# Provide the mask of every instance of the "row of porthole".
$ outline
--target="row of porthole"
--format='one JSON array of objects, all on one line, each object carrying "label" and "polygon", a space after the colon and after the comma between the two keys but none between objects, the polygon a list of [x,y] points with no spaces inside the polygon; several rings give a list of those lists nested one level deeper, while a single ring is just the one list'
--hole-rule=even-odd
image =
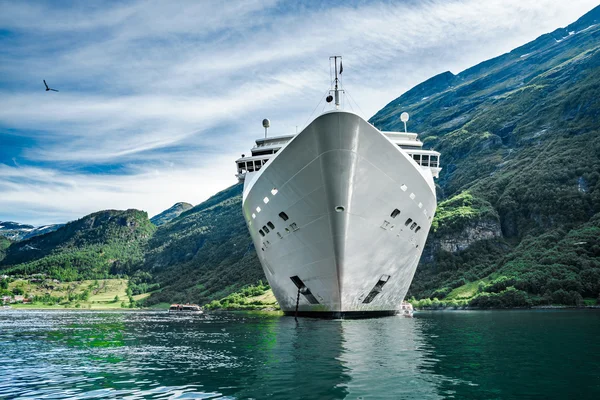
[{"label": "row of porthole", "polygon": [[275,228],[274,224],[270,221],[268,223],[260,229],[259,230],[260,235],[264,237],[264,236],[270,232],[269,228],[274,230]]},{"label": "row of porthole", "polygon": [[[412,230],[416,228],[415,233],[419,231],[422,228],[415,222],[413,222],[412,218],[408,218],[405,223],[405,226],[409,226],[410,224],[410,228],[408,229]],[[395,218],[400,214],[400,210],[398,209],[394,209],[391,214],[390,216],[393,218]]]},{"label": "row of porthole", "polygon": [[[292,223],[289,225],[290,226],[285,228],[286,233],[290,233],[292,231],[296,232],[295,231],[299,230],[299,228],[296,223]],[[289,218],[285,212],[281,212],[279,215],[284,221],[288,220]],[[262,251],[266,251],[264,250],[269,247],[270,243],[269,241],[265,241],[264,243],[264,247],[261,248]],[[266,224],[270,226],[273,230],[274,226],[270,221]],[[283,237],[280,232],[277,232],[278,237],[283,240]],[[259,229],[259,233],[263,236],[265,236],[261,229],[260,231]],[[267,229],[267,233],[269,233],[268,229],[264,226],[263,225],[263,230]]]}]

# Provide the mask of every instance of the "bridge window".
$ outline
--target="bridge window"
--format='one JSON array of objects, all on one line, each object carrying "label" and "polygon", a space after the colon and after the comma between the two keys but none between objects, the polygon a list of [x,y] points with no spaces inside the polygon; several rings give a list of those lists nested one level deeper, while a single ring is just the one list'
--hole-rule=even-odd
[{"label": "bridge window", "polygon": [[421,163],[421,155],[419,154],[414,154],[413,157],[415,161],[419,164]]},{"label": "bridge window", "polygon": [[438,160],[438,156],[434,155],[433,155],[431,156],[430,157],[430,166],[433,167],[438,167],[439,165]]},{"label": "bridge window", "polygon": [[422,155],[422,159],[421,164],[423,166],[429,166],[429,155]]}]

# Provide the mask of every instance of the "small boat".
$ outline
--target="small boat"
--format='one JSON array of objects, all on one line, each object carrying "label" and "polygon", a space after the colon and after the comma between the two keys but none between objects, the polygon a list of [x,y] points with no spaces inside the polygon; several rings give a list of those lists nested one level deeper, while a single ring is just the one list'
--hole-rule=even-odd
[{"label": "small boat", "polygon": [[200,306],[199,306],[195,304],[172,304],[169,309],[169,313],[190,313],[201,314],[204,312],[203,311]]},{"label": "small boat", "polygon": [[407,318],[412,318],[413,316],[413,308],[411,303],[406,302],[402,302],[400,312],[400,314]]}]

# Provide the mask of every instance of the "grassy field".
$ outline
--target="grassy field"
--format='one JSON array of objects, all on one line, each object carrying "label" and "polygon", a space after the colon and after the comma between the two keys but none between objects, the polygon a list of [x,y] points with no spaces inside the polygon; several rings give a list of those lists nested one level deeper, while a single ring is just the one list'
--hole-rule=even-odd
[{"label": "grassy field", "polygon": [[268,289],[264,294],[256,296],[250,297],[246,300],[250,303],[258,301],[265,305],[267,307],[271,306],[274,307],[278,307],[277,301],[271,289]]},{"label": "grassy field", "polygon": [[482,283],[489,283],[490,279],[488,276],[488,278],[468,283],[452,290],[445,298],[448,300],[464,300],[469,299],[475,296],[478,292],[479,284]]},{"label": "grassy field", "polygon": [[[11,304],[14,308],[33,309],[60,309],[65,308],[88,309],[114,309],[129,308],[130,305],[127,294],[127,279],[111,279],[89,280],[52,284],[50,288],[39,283],[33,283],[21,279],[17,279],[9,284],[9,289],[21,288],[26,296],[30,298],[47,295],[57,298],[63,298],[60,302],[56,303],[46,302],[36,302],[29,304]],[[67,301],[68,295],[80,295],[87,290],[90,296],[85,300],[77,300]],[[133,299],[137,301],[150,295],[148,293],[134,296]]]}]

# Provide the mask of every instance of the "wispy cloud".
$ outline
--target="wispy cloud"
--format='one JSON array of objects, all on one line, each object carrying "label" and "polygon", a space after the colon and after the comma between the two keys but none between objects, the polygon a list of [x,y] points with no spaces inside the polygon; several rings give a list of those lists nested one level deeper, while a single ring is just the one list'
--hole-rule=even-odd
[{"label": "wispy cloud", "polygon": [[[198,202],[235,181],[233,160],[247,150],[261,133],[260,122],[265,116],[272,119],[272,134],[289,133],[302,126],[329,85],[328,55],[344,54],[345,85],[366,118],[416,83],[445,70],[459,71],[518,46],[556,28],[567,25],[596,5],[595,1],[581,0],[564,1],[542,0],[528,4],[518,1],[440,1],[302,3],[267,1],[218,2],[189,2],[137,1],[113,3],[97,2],[0,2],[0,220],[13,219],[34,224],[67,220],[104,208],[142,208],[154,214],[178,201]],[[44,93],[42,79],[59,89],[59,93]]]}]

